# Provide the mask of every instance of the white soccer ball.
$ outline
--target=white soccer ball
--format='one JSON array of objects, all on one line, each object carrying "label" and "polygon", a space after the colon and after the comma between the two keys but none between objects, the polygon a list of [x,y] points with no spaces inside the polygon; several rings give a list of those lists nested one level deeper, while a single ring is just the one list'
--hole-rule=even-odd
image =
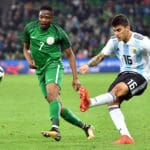
[{"label": "white soccer ball", "polygon": [[4,70],[0,65],[0,81],[2,81],[4,77]]}]

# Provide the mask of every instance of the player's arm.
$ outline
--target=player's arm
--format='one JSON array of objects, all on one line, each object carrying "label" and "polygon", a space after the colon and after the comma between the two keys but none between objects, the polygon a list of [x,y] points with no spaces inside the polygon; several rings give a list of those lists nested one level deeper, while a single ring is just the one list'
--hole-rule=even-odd
[{"label": "player's arm", "polygon": [[88,63],[81,66],[80,69],[80,73],[84,74],[85,73],[88,71],[89,67],[91,67],[95,66],[101,62],[104,58],[108,56],[113,52],[114,48],[114,44],[113,40],[117,38],[114,37],[110,37],[112,38],[107,42],[105,46],[101,51],[101,53],[100,53],[91,59]]},{"label": "player's arm", "polygon": [[24,56],[28,63],[30,68],[35,69],[37,69],[37,65],[36,67],[34,60],[32,58],[29,48],[29,44],[28,43],[24,43],[23,50]]},{"label": "player's arm", "polygon": [[89,67],[91,67],[95,66],[101,62],[105,57],[106,56],[102,53],[99,53],[99,54],[93,57],[88,63],[81,66],[80,69],[80,73],[84,74],[85,73],[88,71]]},{"label": "player's arm", "polygon": [[95,66],[101,62],[105,57],[106,56],[102,53],[99,53],[99,54],[92,58],[87,64],[90,68],[91,67]]},{"label": "player's arm", "polygon": [[77,91],[78,90],[80,86],[80,81],[79,83],[78,76],[76,66],[76,62],[74,54],[71,47],[69,48],[68,48],[64,51],[66,54],[69,61],[70,66],[72,71],[73,79],[72,85],[75,90]]}]

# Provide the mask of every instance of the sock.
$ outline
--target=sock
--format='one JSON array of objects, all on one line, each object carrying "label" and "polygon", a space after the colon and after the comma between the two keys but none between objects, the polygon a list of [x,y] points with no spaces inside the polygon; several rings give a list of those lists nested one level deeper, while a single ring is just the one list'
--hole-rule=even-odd
[{"label": "sock", "polygon": [[127,128],[125,121],[124,116],[119,107],[117,106],[119,105],[113,105],[115,106],[110,106],[109,108],[109,112],[112,120],[115,126],[122,136],[123,135],[128,135],[130,138],[131,136]]},{"label": "sock", "polygon": [[52,127],[58,128],[59,126],[59,120],[61,108],[60,103],[58,100],[54,100],[50,102],[49,107],[50,112],[50,116],[52,123]]},{"label": "sock", "polygon": [[66,108],[63,109],[65,110],[61,113],[61,117],[66,121],[72,124],[81,128],[84,128],[85,124],[72,112],[68,109]]},{"label": "sock", "polygon": [[116,98],[114,94],[110,93],[106,93],[101,95],[100,95],[93,98],[90,98],[91,102],[91,103],[90,107],[100,105],[107,104],[113,102]]}]

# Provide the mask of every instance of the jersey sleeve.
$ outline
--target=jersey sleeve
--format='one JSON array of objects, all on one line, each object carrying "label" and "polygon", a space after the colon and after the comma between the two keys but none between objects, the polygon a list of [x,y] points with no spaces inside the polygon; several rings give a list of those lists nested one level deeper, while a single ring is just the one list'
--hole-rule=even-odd
[{"label": "jersey sleeve", "polygon": [[142,44],[143,44],[144,49],[149,53],[150,56],[150,39],[149,38],[145,36]]},{"label": "jersey sleeve", "polygon": [[114,49],[114,44],[113,39],[109,39],[105,46],[102,50],[101,53],[102,53],[107,56],[111,55],[113,53]]},{"label": "jersey sleeve", "polygon": [[62,28],[58,29],[60,30],[61,40],[61,47],[62,51],[63,51],[68,48],[71,47],[71,43],[67,34]]},{"label": "jersey sleeve", "polygon": [[23,41],[23,42],[28,43],[30,43],[30,36],[28,31],[29,27],[30,26],[26,25],[23,32],[23,39],[22,37]]}]

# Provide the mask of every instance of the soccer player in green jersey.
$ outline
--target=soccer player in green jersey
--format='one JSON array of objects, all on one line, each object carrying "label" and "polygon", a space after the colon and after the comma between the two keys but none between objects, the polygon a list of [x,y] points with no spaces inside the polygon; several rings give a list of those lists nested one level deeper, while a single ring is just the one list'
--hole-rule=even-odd
[{"label": "soccer player in green jersey", "polygon": [[72,70],[73,80],[72,85],[75,90],[79,90],[80,84],[77,74],[75,58],[71,46],[71,44],[65,31],[60,27],[52,22],[53,18],[53,11],[51,7],[46,6],[42,6],[39,11],[39,18],[37,21],[33,21],[29,23],[25,26],[23,37],[24,43],[23,49],[25,57],[31,69],[36,69],[36,73],[38,77],[40,87],[41,87],[44,96],[49,104],[49,112],[50,118],[52,125],[50,130],[46,131],[42,131],[42,135],[46,137],[51,137],[58,141],[61,139],[59,128],[59,120],[60,116],[65,120],[70,123],[80,128],[85,132],[88,139],[94,139],[93,129],[93,125],[88,125],[83,122],[76,116],[67,108],[63,107],[62,102],[61,104],[59,94],[61,89],[62,83],[62,79],[64,71],[63,64],[61,58],[63,51],[69,60],[70,66]]}]

